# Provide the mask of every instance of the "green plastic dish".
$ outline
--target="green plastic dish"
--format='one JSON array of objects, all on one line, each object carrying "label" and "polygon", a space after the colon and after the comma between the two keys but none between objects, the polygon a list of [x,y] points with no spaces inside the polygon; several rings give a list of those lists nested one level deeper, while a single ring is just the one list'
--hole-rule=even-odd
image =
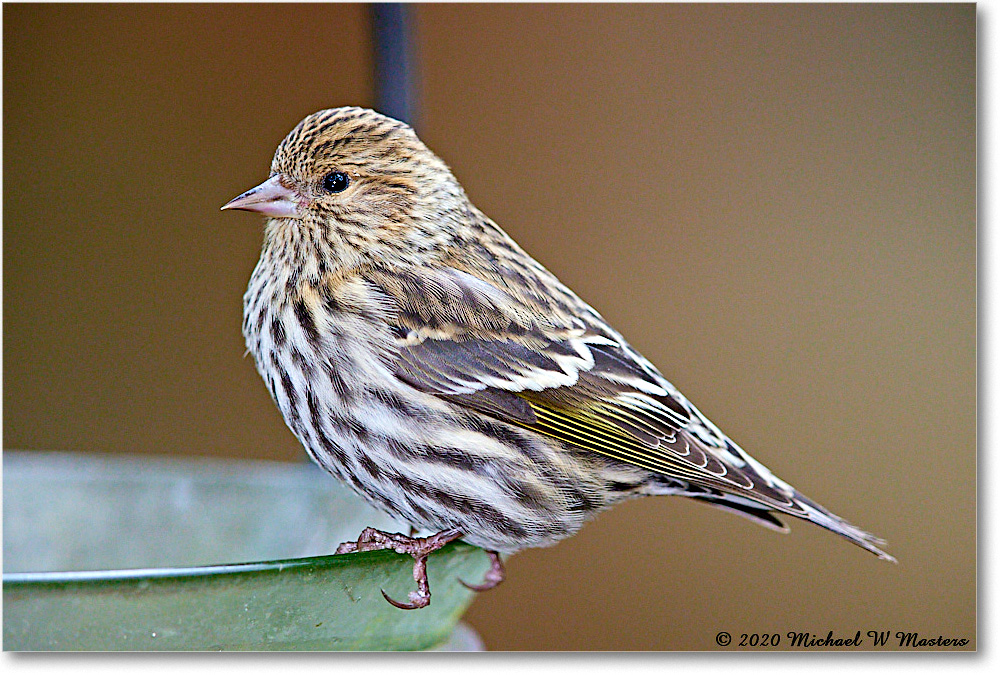
[{"label": "green plastic dish", "polygon": [[457,622],[473,597],[457,580],[479,581],[489,565],[485,553],[458,542],[430,555],[428,569],[432,600],[429,607],[413,611],[397,610],[384,600],[379,589],[404,602],[414,586],[411,557],[387,551],[329,556],[339,542],[354,539],[366,525],[397,532],[406,528],[373,509],[312,465],[5,451],[3,461],[3,637],[5,650],[360,650],[481,649],[474,632]]}]

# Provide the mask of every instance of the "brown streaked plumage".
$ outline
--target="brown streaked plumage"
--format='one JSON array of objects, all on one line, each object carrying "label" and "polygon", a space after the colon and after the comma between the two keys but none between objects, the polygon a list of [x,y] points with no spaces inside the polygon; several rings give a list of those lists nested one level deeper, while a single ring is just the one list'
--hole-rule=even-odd
[{"label": "brown streaked plumage", "polygon": [[[421,142],[407,125],[363,108],[337,108],[307,116],[277,147],[268,181],[225,205],[268,214],[262,254],[244,297],[244,336],[261,374],[288,423],[311,457],[373,504],[418,528],[441,533],[433,538],[418,539],[369,531],[342,551],[389,548],[413,554],[421,571],[430,550],[457,537],[496,553],[549,545],[576,532],[594,514],[628,497],[662,494],[682,495],[734,511],[774,529],[784,529],[779,514],[809,520],[888,560],[877,539],[796,492],[724,435],[590,307],[525,252],[471,203],[448,167]],[[425,577],[406,608],[426,605],[430,598]],[[495,553],[487,588],[503,579],[499,556]]]}]

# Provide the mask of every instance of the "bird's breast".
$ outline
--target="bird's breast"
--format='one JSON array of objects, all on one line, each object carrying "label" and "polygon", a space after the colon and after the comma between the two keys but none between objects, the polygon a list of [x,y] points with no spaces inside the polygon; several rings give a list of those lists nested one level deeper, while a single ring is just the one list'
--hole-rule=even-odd
[{"label": "bird's breast", "polygon": [[264,256],[253,273],[245,295],[243,331],[248,351],[254,358],[258,370],[292,430],[301,436],[304,416],[332,416],[349,413],[369,388],[400,386],[388,365],[394,342],[384,318],[384,309],[362,280],[348,276],[338,280],[303,278],[288,266],[274,265]]}]

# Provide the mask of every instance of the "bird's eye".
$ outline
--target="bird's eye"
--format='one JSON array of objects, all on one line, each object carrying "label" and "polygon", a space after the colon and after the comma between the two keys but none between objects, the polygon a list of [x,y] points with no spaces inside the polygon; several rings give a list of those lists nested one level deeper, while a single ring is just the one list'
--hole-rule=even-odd
[{"label": "bird's eye", "polygon": [[343,172],[337,171],[328,174],[324,177],[322,185],[324,190],[331,193],[338,193],[344,191],[348,186],[350,181],[348,175]]}]

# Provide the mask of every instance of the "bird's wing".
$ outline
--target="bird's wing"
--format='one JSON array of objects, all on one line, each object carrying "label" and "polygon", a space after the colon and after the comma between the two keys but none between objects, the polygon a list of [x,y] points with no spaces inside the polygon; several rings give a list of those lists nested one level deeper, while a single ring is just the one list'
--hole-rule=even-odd
[{"label": "bird's wing", "polygon": [[692,495],[745,512],[756,519],[781,524],[765,512],[775,510],[812,521],[845,536],[871,551],[885,555],[871,544],[875,539],[800,495],[732,442],[583,302],[573,296],[579,306],[532,304],[550,302],[510,291],[473,274],[452,268],[430,267],[420,269],[371,271],[364,277],[386,297],[399,352],[394,367],[398,377],[418,389],[584,449],[693,485]]},{"label": "bird's wing", "polygon": [[742,467],[746,462],[706,428],[692,406],[622,340],[609,331],[598,331],[573,314],[536,310],[527,300],[467,272],[449,268],[424,268],[417,270],[382,270],[365,276],[386,295],[391,306],[398,347],[396,375],[417,388],[587,449],[653,471],[714,487],[760,493],[777,507],[790,507],[790,500]]}]

